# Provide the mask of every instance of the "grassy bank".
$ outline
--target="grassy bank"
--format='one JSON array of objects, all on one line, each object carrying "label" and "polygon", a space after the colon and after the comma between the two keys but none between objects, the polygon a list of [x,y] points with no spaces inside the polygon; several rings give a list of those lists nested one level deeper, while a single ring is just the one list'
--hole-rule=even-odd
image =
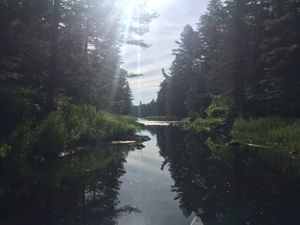
[{"label": "grassy bank", "polygon": [[[271,117],[253,118],[245,119],[241,117],[235,120],[233,127],[231,132],[233,141],[237,141],[243,144],[251,144],[264,146],[283,150],[291,154],[300,154],[300,120],[298,119],[291,120],[287,119],[283,119],[279,117]],[[186,130],[191,131],[195,133],[200,133],[213,131],[214,128],[223,122],[224,122],[224,118],[220,117],[212,117],[202,118],[200,117],[193,121],[188,118],[183,120],[183,128]]]},{"label": "grassy bank", "polygon": [[233,136],[233,139],[239,141],[243,143],[248,143],[261,145],[273,147],[279,149],[286,151],[291,154],[300,154],[300,120],[290,120],[282,119],[278,117],[266,117],[264,118],[253,118],[247,119],[239,118],[235,121],[232,132]]},{"label": "grassy bank", "polygon": [[231,149],[235,146],[241,150],[249,151],[252,153],[257,155],[259,160],[263,165],[267,165],[283,174],[296,175],[300,175],[300,119],[285,119],[278,117],[271,117],[253,118],[245,119],[240,117],[235,120],[231,132],[231,144],[224,144],[228,143],[229,139],[223,139],[215,128],[225,120],[221,118],[217,118],[209,117],[207,118],[198,118],[193,121],[189,119],[185,119],[183,122],[183,128],[189,132],[195,133],[201,137],[209,137],[206,142],[213,152],[216,150],[220,153],[223,152],[225,153],[227,148]]},{"label": "grassy bank", "polygon": [[243,144],[251,144],[263,146],[263,148],[259,147],[255,153],[258,154],[260,159],[264,165],[269,165],[275,170],[279,171],[284,174],[299,176],[300,174],[300,120],[298,119],[290,120],[277,117],[266,117],[262,118],[252,118],[248,119],[238,118],[235,122],[232,131],[232,137],[234,141],[237,141]]},{"label": "grassy bank", "polygon": [[19,161],[25,160],[27,157],[39,155],[45,157],[58,155],[59,153],[80,145],[91,144],[98,142],[105,142],[114,139],[122,139],[134,135],[136,128],[132,118],[119,116],[103,111],[99,110],[91,106],[78,106],[74,105],[63,111],[52,112],[45,120],[38,123],[34,121],[27,121],[18,126],[9,136],[0,140],[0,157],[3,158],[9,156]]}]

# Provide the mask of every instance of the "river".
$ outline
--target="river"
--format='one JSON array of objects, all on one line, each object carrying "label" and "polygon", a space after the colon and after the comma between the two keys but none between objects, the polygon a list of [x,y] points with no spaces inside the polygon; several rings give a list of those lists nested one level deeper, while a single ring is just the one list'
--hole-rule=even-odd
[{"label": "river", "polygon": [[121,179],[122,184],[121,186],[119,198],[121,205],[131,205],[138,208],[139,212],[122,215],[118,220],[118,224],[123,225],[131,225],[136,224],[153,225],[170,224],[175,225],[190,224],[192,219],[189,217],[185,217],[179,208],[179,200],[175,200],[177,194],[171,191],[174,182],[170,175],[169,166],[166,166],[163,170],[161,167],[164,161],[164,159],[157,144],[157,138],[156,134],[152,134],[148,131],[143,131],[139,134],[149,136],[151,140],[144,143],[145,147],[144,149],[130,152],[126,160],[125,166],[126,174]]},{"label": "river", "polygon": [[72,225],[175,225],[189,225],[196,214],[200,217],[205,225],[298,225],[300,220],[300,177],[291,169],[279,170],[276,166],[278,159],[276,155],[251,149],[232,148],[228,149],[208,148],[204,140],[193,134],[184,132],[176,126],[147,126],[140,130],[140,134],[149,136],[151,140],[144,143],[145,147],[140,150],[131,145],[100,145],[87,148],[73,154],[39,163],[22,165],[22,170],[5,173],[11,183],[7,184],[0,183],[0,224],[11,225],[27,224]]}]

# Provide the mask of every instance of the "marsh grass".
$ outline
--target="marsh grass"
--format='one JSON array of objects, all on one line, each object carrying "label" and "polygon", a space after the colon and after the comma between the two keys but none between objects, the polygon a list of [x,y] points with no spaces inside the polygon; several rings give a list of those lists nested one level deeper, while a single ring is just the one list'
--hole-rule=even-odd
[{"label": "marsh grass", "polygon": [[[291,176],[292,175],[300,176],[300,119],[283,119],[279,117],[252,118],[246,119],[240,117],[235,120],[232,130],[232,143],[238,142],[242,144],[237,147],[256,155],[256,159],[261,161],[263,165],[266,165],[282,174]],[[186,119],[183,123],[186,129],[198,133],[205,132],[209,133],[211,127],[223,121],[222,119],[212,118],[199,118],[193,121]],[[212,138],[208,138],[206,143],[212,151],[223,152],[232,148],[231,146],[222,144]]]},{"label": "marsh grass", "polygon": [[232,134],[234,139],[240,141],[244,143],[249,143],[256,144],[273,147],[278,149],[283,150],[290,154],[298,155],[300,152],[300,120],[294,120],[282,119],[278,117],[267,117],[263,118],[252,118],[248,119],[238,118],[235,122],[233,128]]}]

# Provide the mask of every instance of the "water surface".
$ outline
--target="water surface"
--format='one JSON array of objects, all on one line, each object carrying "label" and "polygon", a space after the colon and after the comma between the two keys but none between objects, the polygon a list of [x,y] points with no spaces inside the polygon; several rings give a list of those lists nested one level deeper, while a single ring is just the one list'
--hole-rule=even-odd
[{"label": "water surface", "polygon": [[0,193],[0,224],[11,225],[116,225],[189,225],[195,215],[199,215],[205,225],[299,225],[300,217],[300,176],[294,168],[296,161],[289,163],[281,157],[278,151],[262,150],[253,149],[208,147],[206,141],[191,133],[184,132],[175,126],[149,126],[140,134],[150,136],[151,140],[144,143],[145,148],[138,150],[131,144],[117,145],[99,145],[57,158],[48,159],[44,161],[30,160],[9,168],[9,164],[0,163],[1,168]]},{"label": "water surface", "polygon": [[152,134],[148,131],[144,131],[140,134],[149,136],[152,139],[144,144],[145,148],[139,151],[138,150],[130,152],[127,157],[125,167],[126,173],[121,179],[122,184],[121,186],[119,200],[121,205],[126,205],[128,204],[139,209],[139,212],[135,212],[121,216],[118,220],[118,225],[130,225],[147,224],[152,225],[169,224],[175,225],[190,224],[192,219],[191,217],[185,217],[179,207],[179,201],[175,199],[176,193],[172,192],[171,190],[174,183],[167,166],[163,170],[161,167],[165,159],[160,155],[160,150],[157,144],[157,138],[155,134]]}]

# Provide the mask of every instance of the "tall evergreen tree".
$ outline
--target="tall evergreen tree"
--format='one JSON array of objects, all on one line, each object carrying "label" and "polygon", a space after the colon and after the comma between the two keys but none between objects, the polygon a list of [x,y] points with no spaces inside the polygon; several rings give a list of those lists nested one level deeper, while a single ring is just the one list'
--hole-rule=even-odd
[{"label": "tall evergreen tree", "polygon": [[[205,116],[205,111],[214,95],[230,106],[235,115],[238,113],[250,115],[259,115],[276,114],[288,116],[294,116],[299,115],[299,102],[296,97],[299,93],[299,45],[299,32],[297,26],[299,22],[299,1],[293,0],[289,1],[263,0],[230,0],[223,2],[219,0],[211,0],[206,13],[200,18],[197,32],[186,26],[179,43],[179,47],[175,52],[175,59],[170,70],[170,77],[163,82],[158,97],[158,106],[164,114],[174,114],[180,116]],[[164,102],[165,108],[159,105]]]}]

